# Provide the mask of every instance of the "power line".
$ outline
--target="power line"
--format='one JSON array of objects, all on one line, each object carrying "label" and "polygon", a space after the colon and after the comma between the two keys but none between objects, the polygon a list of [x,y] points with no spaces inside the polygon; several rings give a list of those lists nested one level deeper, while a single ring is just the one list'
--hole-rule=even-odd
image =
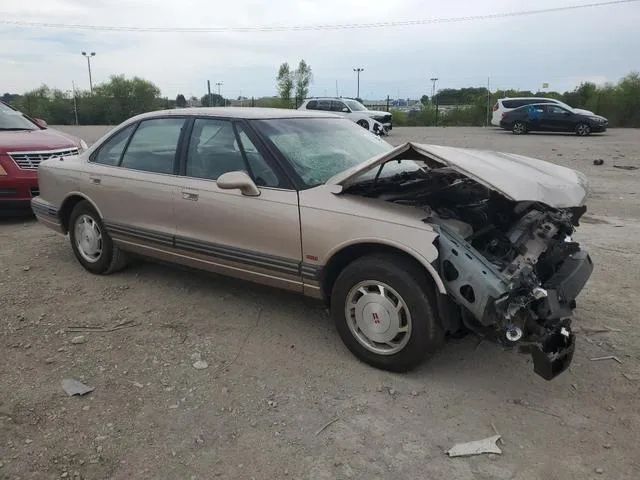
[{"label": "power line", "polygon": [[[425,25],[443,23],[455,23],[534,15],[573,10],[633,3],[640,1],[640,0],[611,0],[613,1],[598,2],[586,4],[531,10],[459,17],[435,18],[431,19],[398,21],[363,23],[341,24],[295,25],[288,26],[284,25],[233,27],[145,27],[123,26],[90,25],[16,21],[0,19],[0,24],[19,27],[57,28],[66,29],[136,32],[185,33],[267,32],[298,31],[359,29]],[[0,13],[0,17],[7,15],[6,13]]]}]

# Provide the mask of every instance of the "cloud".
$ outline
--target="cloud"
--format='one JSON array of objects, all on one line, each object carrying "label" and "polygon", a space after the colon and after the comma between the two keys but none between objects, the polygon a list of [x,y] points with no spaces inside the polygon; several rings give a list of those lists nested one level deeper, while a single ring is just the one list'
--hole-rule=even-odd
[{"label": "cloud", "polygon": [[[380,98],[387,96],[417,97],[430,90],[429,77],[438,76],[438,87],[482,86],[490,76],[492,88],[538,89],[544,81],[554,90],[572,89],[582,78],[613,82],[630,71],[640,43],[635,24],[640,4],[623,5],[490,20],[391,28],[269,32],[180,33],[134,32],[15,27],[0,25],[0,67],[4,91],[21,92],[43,84],[69,90],[73,81],[82,88],[88,88],[87,64],[80,51],[96,51],[92,66],[94,84],[104,81],[112,74],[138,75],[156,83],[168,98],[180,94],[201,96],[206,90],[206,81],[223,82],[223,94],[230,97],[274,94],[276,68],[285,60],[293,66],[303,57],[314,70],[313,94],[335,94],[337,81],[341,95],[355,95],[355,67],[363,67],[360,86],[362,95]],[[236,0],[228,3],[199,0],[147,3],[140,0],[32,0],[8,3],[0,13],[1,19],[28,22],[149,27],[234,27],[268,25],[284,26],[378,22],[466,16],[562,6],[555,0],[539,0],[534,7],[527,4],[516,6],[508,0],[428,2],[417,0],[387,0],[381,3],[370,0]]]}]

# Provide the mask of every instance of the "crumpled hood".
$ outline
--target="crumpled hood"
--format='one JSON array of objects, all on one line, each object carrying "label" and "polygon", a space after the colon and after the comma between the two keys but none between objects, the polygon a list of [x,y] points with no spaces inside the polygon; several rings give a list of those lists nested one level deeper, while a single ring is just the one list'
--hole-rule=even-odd
[{"label": "crumpled hood", "polygon": [[381,155],[372,158],[332,177],[326,183],[341,186],[341,190],[356,182],[361,175],[392,159],[401,158],[418,158],[422,155],[428,163],[449,167],[515,201],[531,201],[540,202],[554,208],[566,208],[583,206],[588,192],[588,181],[585,175],[575,170],[530,157],[510,153],[407,142]]}]

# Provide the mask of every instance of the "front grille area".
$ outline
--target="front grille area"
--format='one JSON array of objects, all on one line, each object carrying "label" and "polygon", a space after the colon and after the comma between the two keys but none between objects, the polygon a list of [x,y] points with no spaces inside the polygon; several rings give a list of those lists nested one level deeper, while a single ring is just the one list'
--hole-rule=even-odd
[{"label": "front grille area", "polygon": [[38,187],[34,187],[30,188],[31,197],[35,197],[39,196],[39,188]]},{"label": "front grille area", "polygon": [[72,148],[32,152],[10,152],[9,155],[18,166],[20,169],[27,170],[36,170],[41,162],[48,159],[69,156],[78,154],[79,152],[78,148]]}]

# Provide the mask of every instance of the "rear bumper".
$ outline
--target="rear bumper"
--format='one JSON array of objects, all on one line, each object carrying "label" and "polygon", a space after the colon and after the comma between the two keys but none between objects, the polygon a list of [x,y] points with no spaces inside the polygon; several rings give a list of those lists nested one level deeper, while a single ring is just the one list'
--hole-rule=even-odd
[{"label": "rear bumper", "polygon": [[31,200],[31,207],[38,221],[49,228],[59,233],[64,234],[65,232],[59,217],[57,208],[51,204],[42,200],[40,197],[36,197]]}]

